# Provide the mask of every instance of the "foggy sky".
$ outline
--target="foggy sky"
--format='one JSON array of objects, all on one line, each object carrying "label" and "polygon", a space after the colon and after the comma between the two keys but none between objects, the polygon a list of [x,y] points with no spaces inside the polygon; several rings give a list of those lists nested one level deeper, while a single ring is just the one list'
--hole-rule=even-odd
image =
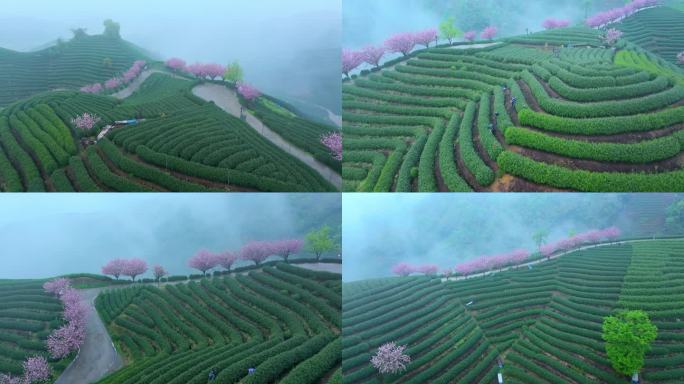
[{"label": "foggy sky", "polygon": [[267,93],[297,98],[326,107],[336,113],[340,113],[339,93],[341,14],[340,0],[198,0],[187,2],[160,0],[120,0],[116,1],[88,0],[3,0],[0,16],[0,47],[24,51],[39,48],[59,38],[71,38],[71,28],[84,27],[90,35],[102,33],[104,20],[110,18],[121,23],[121,37],[165,58],[177,55],[189,62],[210,61],[226,64],[238,59],[245,70],[245,78]]},{"label": "foggy sky", "polygon": [[46,278],[69,273],[99,273],[101,265],[113,258],[143,258],[150,265],[161,264],[172,274],[186,274],[190,272],[185,263],[191,255],[201,247],[216,251],[237,250],[245,241],[262,239],[269,240],[287,237],[302,237],[310,228],[302,228],[301,219],[311,215],[311,211],[302,209],[295,211],[293,201],[301,200],[322,207],[328,206],[339,212],[339,194],[315,194],[315,202],[309,202],[311,194],[163,194],[6,194],[0,200],[0,257],[1,262],[0,278]]},{"label": "foggy sky", "polygon": [[[529,28],[531,32],[542,30],[541,23],[548,17],[568,19],[574,23],[583,20],[585,13],[582,0],[527,0],[523,2],[514,0],[343,0],[343,28],[342,45],[347,48],[357,49],[369,44],[380,44],[392,34],[403,32],[411,32],[429,28],[437,28],[440,22],[450,16],[463,17],[457,10],[459,5],[467,1],[475,3],[488,4],[485,10],[488,22],[497,26],[501,37],[522,34]],[[610,0],[602,2],[595,1],[594,10],[611,6]],[[467,28],[457,20],[457,24],[462,30]]]},{"label": "foggy sky", "polygon": [[[580,232],[598,227],[619,226],[626,234],[632,231],[632,217],[625,217],[625,194],[429,194],[343,194],[343,246],[345,257],[343,268],[343,281],[350,281],[391,275],[390,266],[402,261],[413,263],[435,263],[442,268],[452,268],[458,263],[482,255],[490,255],[523,247],[533,252],[536,247],[531,237],[536,231],[545,230],[549,232],[548,242],[568,236],[570,232]],[[663,197],[656,195],[649,196],[654,199]]]}]

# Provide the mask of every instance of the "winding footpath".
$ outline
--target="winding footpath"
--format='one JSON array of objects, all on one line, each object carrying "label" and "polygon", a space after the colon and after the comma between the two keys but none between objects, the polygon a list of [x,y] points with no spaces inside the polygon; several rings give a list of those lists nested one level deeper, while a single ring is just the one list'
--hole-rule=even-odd
[{"label": "winding footpath", "polygon": [[[120,289],[129,287],[128,285],[89,289],[79,289],[78,291],[81,296],[81,303],[88,308],[88,315],[86,321],[86,339],[77,356],[55,382],[55,384],[88,384],[96,382],[111,373],[121,368],[124,364],[123,359],[116,350],[110,336],[95,307],[95,299],[102,290],[115,288]],[[292,265],[311,270],[332,272],[342,274],[342,263],[303,263]],[[160,284],[162,285],[187,283],[187,281],[180,281]],[[240,274],[261,270],[255,269]]]},{"label": "winding footpath", "polygon": [[95,308],[94,302],[96,297],[102,291],[102,287],[93,289],[77,290],[81,296],[81,303],[88,308],[88,314],[86,320],[86,337],[84,343],[75,359],[60,376],[54,384],[87,384],[95,382],[108,374],[117,370],[123,366],[123,360],[116,350],[104,324],[100,318]]},{"label": "winding footpath", "polygon": [[[329,182],[340,190],[342,185],[342,180],[341,176],[325,165],[317,160],[310,154],[291,144],[266,126],[259,120],[249,113],[245,113],[246,121],[251,127],[263,137],[286,152],[300,160],[313,169]],[[241,108],[238,97],[235,92],[222,85],[206,83],[197,86],[192,89],[193,94],[207,101],[213,102],[226,112],[240,119],[240,112]]]}]

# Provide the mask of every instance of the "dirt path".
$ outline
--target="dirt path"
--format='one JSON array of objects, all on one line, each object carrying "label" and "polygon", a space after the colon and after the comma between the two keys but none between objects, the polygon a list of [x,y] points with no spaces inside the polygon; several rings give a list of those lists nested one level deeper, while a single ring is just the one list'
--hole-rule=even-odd
[{"label": "dirt path", "polygon": [[[294,146],[288,142],[279,135],[267,127],[259,120],[249,113],[245,113],[246,117],[246,122],[257,132],[272,143],[283,150],[306,164],[339,189],[341,189],[342,183],[341,176],[336,173],[331,169],[317,160],[310,154]],[[192,89],[193,94],[207,101],[212,101],[219,107],[228,113],[240,119],[240,104],[237,96],[235,92],[222,85],[206,83],[197,86]]]},{"label": "dirt path", "polygon": [[114,347],[111,339],[104,324],[100,318],[95,308],[94,303],[95,299],[102,288],[79,290],[81,297],[81,301],[89,310],[86,321],[86,338],[84,343],[75,359],[60,376],[54,384],[87,384],[92,383],[123,366],[123,360]]}]

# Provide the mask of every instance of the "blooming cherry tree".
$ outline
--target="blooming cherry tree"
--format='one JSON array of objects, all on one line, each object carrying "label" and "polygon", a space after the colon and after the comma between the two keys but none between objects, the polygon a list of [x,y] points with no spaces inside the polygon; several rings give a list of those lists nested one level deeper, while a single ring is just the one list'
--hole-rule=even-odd
[{"label": "blooming cherry tree", "polygon": [[499,30],[495,27],[493,26],[489,26],[483,30],[481,34],[482,39],[491,40],[497,35],[498,31]]},{"label": "blooming cherry tree", "polygon": [[101,270],[103,274],[108,275],[112,275],[118,280],[121,275],[123,274],[124,268],[126,261],[122,259],[114,259],[109,262],[104,266],[103,266]]},{"label": "blooming cherry tree", "polygon": [[166,67],[176,72],[184,70],[186,66],[186,62],[184,60],[175,57],[170,59],[165,62]]},{"label": "blooming cherry tree", "polygon": [[304,241],[300,239],[286,239],[273,242],[273,246],[274,254],[280,256],[287,262],[290,255],[300,252],[304,245]]},{"label": "blooming cherry tree", "polygon": [[188,261],[188,266],[191,268],[196,269],[200,271],[206,276],[206,272],[214,268],[219,264],[219,260],[217,255],[205,249],[201,249],[192,256]]},{"label": "blooming cherry tree", "polygon": [[227,68],[219,64],[211,63],[209,64],[205,64],[204,67],[204,73],[212,79],[214,79],[218,77],[222,77],[225,73]]},{"label": "blooming cherry tree", "polygon": [[477,32],[475,31],[468,31],[463,34],[464,40],[465,40],[469,42],[473,42],[475,39],[477,35]]},{"label": "blooming cherry tree", "polygon": [[148,269],[147,263],[143,260],[139,259],[132,259],[126,261],[122,273],[123,275],[131,277],[134,282],[136,277],[137,276],[146,273]]},{"label": "blooming cherry tree", "polygon": [[342,60],[342,73],[348,77],[350,77],[349,73],[360,66],[364,62],[366,58],[363,52],[354,51],[346,49],[343,49],[341,58]]},{"label": "blooming cherry tree", "polygon": [[24,372],[24,384],[30,384],[45,381],[50,378],[51,374],[51,370],[46,359],[40,356],[36,356],[27,358],[23,364]]},{"label": "blooming cherry tree", "polygon": [[543,27],[544,28],[548,30],[568,27],[570,25],[570,21],[568,20],[563,20],[551,18],[549,18],[544,21],[542,25]]},{"label": "blooming cherry tree", "polygon": [[65,278],[59,278],[57,279],[51,280],[43,284],[43,288],[47,293],[60,297],[70,286],[70,281]]},{"label": "blooming cherry tree", "polygon": [[[386,53],[386,48],[383,46],[367,46],[362,50],[363,60],[367,63],[376,67],[380,67],[380,62],[382,58]],[[346,75],[349,71],[345,72]]]},{"label": "blooming cherry tree", "polygon": [[216,255],[218,263],[218,265],[221,265],[224,269],[229,270],[230,270],[234,262],[238,260],[238,255],[232,252],[228,251],[224,251]]},{"label": "blooming cherry tree", "polygon": [[437,30],[433,28],[432,28],[414,33],[413,38],[414,42],[419,45],[423,45],[427,48],[429,48],[430,43],[437,40]]},{"label": "blooming cherry tree", "polygon": [[321,143],[330,150],[332,156],[335,160],[342,161],[343,153],[342,135],[338,132],[329,133],[329,134],[321,136]]},{"label": "blooming cherry tree", "polygon": [[159,282],[161,278],[162,278],[168,274],[164,268],[160,265],[155,265],[153,269],[153,273],[156,281]]},{"label": "blooming cherry tree", "polygon": [[247,100],[251,102],[252,101],[261,96],[261,92],[256,88],[250,85],[245,83],[242,83],[238,85],[237,90],[240,95]]},{"label": "blooming cherry tree", "polygon": [[610,28],[602,38],[603,42],[607,44],[608,45],[613,45],[623,36],[623,32],[614,28]]},{"label": "blooming cherry tree", "polygon": [[406,369],[406,364],[410,363],[411,360],[409,356],[404,353],[406,346],[397,346],[394,342],[390,342],[379,347],[377,353],[371,357],[371,364],[382,374],[394,374],[402,372]]},{"label": "blooming cherry tree", "polygon": [[84,93],[95,94],[102,92],[104,88],[101,83],[94,83],[96,84],[87,85],[81,88],[80,87],[80,91]]},{"label": "blooming cherry tree", "polygon": [[93,114],[90,114],[86,112],[72,119],[71,122],[75,127],[85,131],[91,130],[95,125],[101,121],[101,118]]},{"label": "blooming cherry tree", "polygon": [[393,273],[400,276],[404,276],[404,277],[409,275],[412,273],[416,272],[416,268],[413,266],[409,264],[404,262],[400,262],[392,267],[392,273]]},{"label": "blooming cherry tree", "polygon": [[414,33],[400,33],[390,37],[390,38],[386,40],[384,44],[387,49],[391,52],[396,53],[400,53],[406,56],[413,50],[416,44],[415,37]]},{"label": "blooming cherry tree", "polygon": [[105,82],[105,87],[107,90],[111,90],[117,88],[122,85],[122,83],[121,79],[117,78],[113,78],[108,80]]},{"label": "blooming cherry tree", "polygon": [[240,259],[245,260],[252,261],[258,266],[270,256],[276,253],[272,243],[265,241],[251,241],[246,244],[241,248],[240,253]]}]

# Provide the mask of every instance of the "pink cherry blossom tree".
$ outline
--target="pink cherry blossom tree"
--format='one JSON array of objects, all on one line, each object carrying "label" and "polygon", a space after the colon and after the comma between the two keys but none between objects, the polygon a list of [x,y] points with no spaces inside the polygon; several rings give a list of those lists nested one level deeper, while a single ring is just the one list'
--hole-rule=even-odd
[{"label": "pink cherry blossom tree", "polygon": [[94,83],[96,84],[87,85],[81,88],[80,87],[80,91],[84,93],[95,94],[102,92],[103,88],[102,84],[98,83]]},{"label": "pink cherry blossom tree", "polygon": [[60,297],[70,286],[70,281],[65,278],[56,278],[58,279],[51,280],[43,284],[43,288],[47,293]]},{"label": "pink cherry blossom tree", "polygon": [[219,264],[219,260],[217,255],[205,249],[201,249],[194,254],[188,261],[188,266],[191,268],[196,269],[202,272],[206,277],[206,272],[214,268]]},{"label": "pink cherry blossom tree", "polygon": [[118,78],[111,78],[105,82],[105,87],[107,90],[111,90],[119,87],[120,85],[121,87],[122,81]]},{"label": "pink cherry blossom tree", "polygon": [[272,246],[274,250],[274,254],[280,256],[287,262],[290,255],[300,252],[304,245],[304,241],[300,239],[286,239],[273,242]]},{"label": "pink cherry blossom tree", "polygon": [[623,36],[623,32],[614,28],[610,28],[602,38],[603,42],[608,45],[613,45]]},{"label": "pink cherry blossom tree", "polygon": [[409,264],[404,262],[400,262],[392,267],[391,271],[395,274],[403,277],[408,276],[416,271],[415,267]]},{"label": "pink cherry blossom tree", "polygon": [[433,276],[437,274],[439,270],[438,266],[434,264],[423,264],[425,265],[421,265],[416,268],[416,272],[421,273],[427,276]]},{"label": "pink cherry blossom tree", "polygon": [[51,375],[51,369],[47,361],[44,357],[40,356],[28,357],[23,364],[24,372],[24,384],[31,384],[48,380]]},{"label": "pink cherry blossom tree", "polygon": [[222,266],[225,270],[229,271],[234,263],[238,260],[238,255],[232,252],[228,251],[223,251],[217,255],[218,264]]},{"label": "pink cherry blossom tree", "polygon": [[174,57],[175,58],[171,58],[165,62],[166,67],[176,72],[184,70],[186,66],[186,62],[180,58]]},{"label": "pink cherry blossom tree", "polygon": [[95,125],[101,121],[101,118],[93,114],[85,112],[85,113],[72,119],[71,122],[75,127],[82,130],[87,131],[91,130]]},{"label": "pink cherry blossom tree", "polygon": [[244,98],[248,101],[251,102],[255,100],[257,98],[261,96],[261,92],[256,88],[248,84],[244,83],[240,83],[237,88],[238,93]]},{"label": "pink cherry blossom tree", "polygon": [[400,53],[406,57],[414,48],[416,44],[415,37],[413,33],[400,33],[390,37],[390,38],[386,40],[384,44],[388,51],[395,53]]},{"label": "pink cherry blossom tree", "polygon": [[161,265],[155,265],[153,269],[153,273],[156,281],[159,282],[161,278],[169,274],[167,272]]},{"label": "pink cherry blossom tree", "polygon": [[414,33],[413,39],[416,44],[426,46],[424,47],[429,48],[430,43],[434,41],[436,42],[438,33],[436,28],[432,28]]},{"label": "pink cherry blossom tree", "polygon": [[219,64],[213,63],[209,63],[211,64],[206,64],[204,67],[204,71],[212,80],[223,76],[226,71],[226,67]]},{"label": "pink cherry blossom tree", "polygon": [[474,41],[477,35],[477,32],[475,31],[466,31],[463,36],[465,41],[472,42]]},{"label": "pink cherry blossom tree", "polygon": [[61,359],[78,350],[85,340],[85,328],[75,323],[68,323],[55,331],[49,336],[47,342],[48,350],[51,356],[56,359]]},{"label": "pink cherry blossom tree", "polygon": [[123,274],[124,268],[126,261],[122,259],[115,259],[110,261],[104,266],[103,266],[101,270],[104,275],[112,275],[118,280],[121,275]]},{"label": "pink cherry blossom tree", "polygon": [[147,264],[144,260],[138,259],[132,259],[126,261],[122,273],[123,275],[131,277],[134,282],[137,275],[141,275],[147,272],[148,268]]},{"label": "pink cherry blossom tree", "polygon": [[[386,53],[386,48],[383,46],[366,46],[362,51],[363,59],[365,62],[376,67],[380,67],[380,62],[382,58]],[[344,73],[347,74],[348,70]]]},{"label": "pink cherry blossom tree", "polygon": [[265,241],[251,241],[246,244],[241,248],[240,253],[240,259],[254,262],[258,266],[267,259],[267,258],[275,253],[272,243]]},{"label": "pink cherry blossom tree", "polygon": [[0,384],[23,384],[23,379],[19,377],[14,377],[10,375],[0,373]]},{"label": "pink cherry blossom tree", "polygon": [[570,25],[570,21],[569,20],[565,20],[550,18],[549,18],[544,21],[542,25],[543,27],[544,28],[548,30],[568,27]]},{"label": "pink cherry blossom tree", "polygon": [[491,40],[497,35],[498,31],[497,27],[492,26],[488,26],[482,31],[481,36],[482,38],[487,40]]},{"label": "pink cherry blossom tree", "polygon": [[191,74],[200,79],[202,79],[206,78],[205,66],[203,64],[199,63],[195,63],[186,67],[187,71]]},{"label": "pink cherry blossom tree", "polygon": [[343,153],[342,135],[338,132],[332,132],[321,137],[321,143],[330,150],[332,156],[335,160],[342,161]]},{"label": "pink cherry blossom tree", "polygon": [[343,49],[341,59],[342,57],[342,73],[348,77],[350,77],[349,73],[360,66],[364,62],[366,58],[363,52],[354,51],[346,49]]},{"label": "pink cherry blossom tree", "polygon": [[406,369],[406,364],[410,363],[411,360],[409,356],[404,353],[406,346],[397,346],[395,342],[390,342],[379,347],[377,353],[371,357],[371,364],[382,374],[396,374],[402,372]]}]

